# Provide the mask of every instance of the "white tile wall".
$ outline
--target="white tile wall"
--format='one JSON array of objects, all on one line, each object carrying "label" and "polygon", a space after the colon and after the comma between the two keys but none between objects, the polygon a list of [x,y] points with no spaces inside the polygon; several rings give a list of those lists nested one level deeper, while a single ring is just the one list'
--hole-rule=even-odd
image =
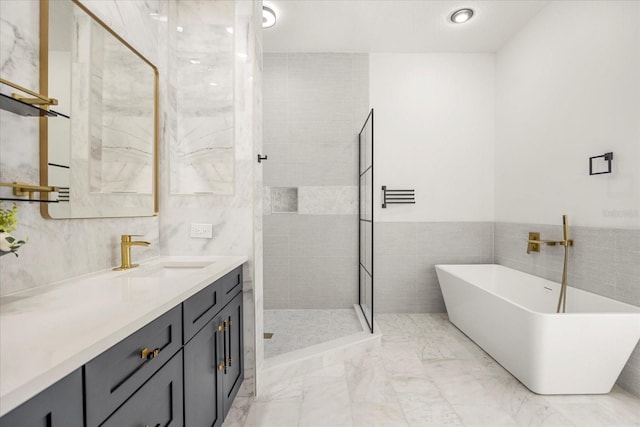
[{"label": "white tile wall", "polygon": [[270,159],[264,163],[264,184],[268,187],[295,187],[298,191],[297,214],[276,214],[274,193],[270,190],[270,209],[266,207],[264,218],[265,308],[348,308],[357,301],[357,135],[368,113],[368,54],[265,54],[264,129],[264,152]]},{"label": "white tile wall", "polygon": [[493,223],[485,222],[420,223],[410,222],[383,222],[374,224],[374,307],[376,313],[440,313],[446,311],[434,268],[435,264],[461,263],[493,263]]}]

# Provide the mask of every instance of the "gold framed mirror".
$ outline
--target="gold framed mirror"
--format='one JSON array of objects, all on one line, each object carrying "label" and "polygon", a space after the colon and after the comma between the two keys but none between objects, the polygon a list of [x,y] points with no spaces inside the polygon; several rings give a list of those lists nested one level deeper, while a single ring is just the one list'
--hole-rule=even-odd
[{"label": "gold framed mirror", "polygon": [[77,0],[40,0],[40,93],[55,94],[59,104],[53,108],[64,117],[40,118],[40,184],[60,187],[60,193],[51,196],[51,203],[41,203],[41,216],[51,219],[153,216],[158,215],[158,99],[159,81],[158,70],[154,65]]}]

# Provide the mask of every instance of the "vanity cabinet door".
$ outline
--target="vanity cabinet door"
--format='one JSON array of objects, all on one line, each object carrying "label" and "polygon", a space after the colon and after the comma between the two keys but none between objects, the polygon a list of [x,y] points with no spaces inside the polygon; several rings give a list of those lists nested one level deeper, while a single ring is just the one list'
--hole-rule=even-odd
[{"label": "vanity cabinet door", "polygon": [[83,427],[83,410],[82,379],[81,370],[78,369],[1,418],[0,419],[0,427]]},{"label": "vanity cabinet door", "polygon": [[225,300],[224,305],[234,297],[237,293],[242,291],[243,283],[242,266],[240,266],[230,273],[226,275],[221,279],[222,283],[223,291],[225,296]]},{"label": "vanity cabinet door", "polygon": [[183,375],[182,371],[183,361],[183,355],[181,350],[166,364],[157,372],[133,395],[100,426],[103,427],[184,427],[183,416]]},{"label": "vanity cabinet door", "polygon": [[225,417],[230,409],[234,399],[238,392],[244,378],[243,341],[243,293],[241,292],[234,297],[231,301],[224,309],[222,313],[223,322],[225,326],[223,334],[223,355],[225,358],[225,368],[223,371],[223,403]]},{"label": "vanity cabinet door", "polygon": [[85,365],[85,382],[87,427],[95,427],[99,425],[176,353],[182,346],[181,306],[177,306],[96,357]]},{"label": "vanity cabinet door", "polygon": [[184,350],[185,415],[185,425],[191,427],[217,427],[222,425],[223,417],[222,394],[222,372],[217,368],[224,365],[224,356],[222,352],[222,333],[217,330],[222,327],[222,320],[219,316],[214,319],[209,321],[204,328],[197,333],[194,338],[185,345]]},{"label": "vanity cabinet door", "polygon": [[188,343],[200,329],[204,327],[220,310],[224,305],[224,294],[221,282],[226,276],[211,284],[188,299],[183,304],[183,336],[184,344]]},{"label": "vanity cabinet door", "polygon": [[242,290],[242,266],[240,266],[208,286],[188,299],[183,304],[183,338],[185,344],[221,310],[236,293]]}]

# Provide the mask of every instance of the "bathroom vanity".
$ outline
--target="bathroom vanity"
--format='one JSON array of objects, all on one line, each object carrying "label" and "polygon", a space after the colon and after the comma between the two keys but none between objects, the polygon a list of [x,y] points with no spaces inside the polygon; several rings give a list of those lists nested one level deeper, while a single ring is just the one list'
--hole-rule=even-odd
[{"label": "bathroom vanity", "polygon": [[0,318],[0,427],[15,427],[45,425],[53,427],[142,426],[220,426],[232,403],[244,378],[243,341],[242,265],[247,257],[160,257],[141,264],[140,268],[119,272],[107,271],[1,298]]}]

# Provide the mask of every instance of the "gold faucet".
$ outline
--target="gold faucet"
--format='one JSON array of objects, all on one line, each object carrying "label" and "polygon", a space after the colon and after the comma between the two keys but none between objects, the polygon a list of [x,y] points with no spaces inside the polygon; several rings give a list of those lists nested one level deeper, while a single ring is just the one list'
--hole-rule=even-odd
[{"label": "gold faucet", "polygon": [[530,232],[527,247],[527,254],[534,252],[540,252],[540,248],[542,244],[546,244],[548,246],[554,246],[557,244],[564,247],[564,262],[562,278],[561,289],[557,307],[557,313],[559,313],[561,306],[563,314],[566,310],[566,296],[567,278],[568,256],[568,248],[574,244],[573,240],[569,239],[568,222],[568,215],[564,214],[563,217],[563,240],[556,241],[550,240],[540,240],[540,234],[536,232]]},{"label": "gold faucet", "polygon": [[142,235],[127,235],[125,234],[121,236],[121,266],[113,269],[115,271],[119,271],[133,268],[138,266],[138,264],[131,264],[131,253],[130,255],[131,246],[143,246],[147,247],[150,246],[150,243],[145,241],[132,241],[131,238],[140,236]]}]

